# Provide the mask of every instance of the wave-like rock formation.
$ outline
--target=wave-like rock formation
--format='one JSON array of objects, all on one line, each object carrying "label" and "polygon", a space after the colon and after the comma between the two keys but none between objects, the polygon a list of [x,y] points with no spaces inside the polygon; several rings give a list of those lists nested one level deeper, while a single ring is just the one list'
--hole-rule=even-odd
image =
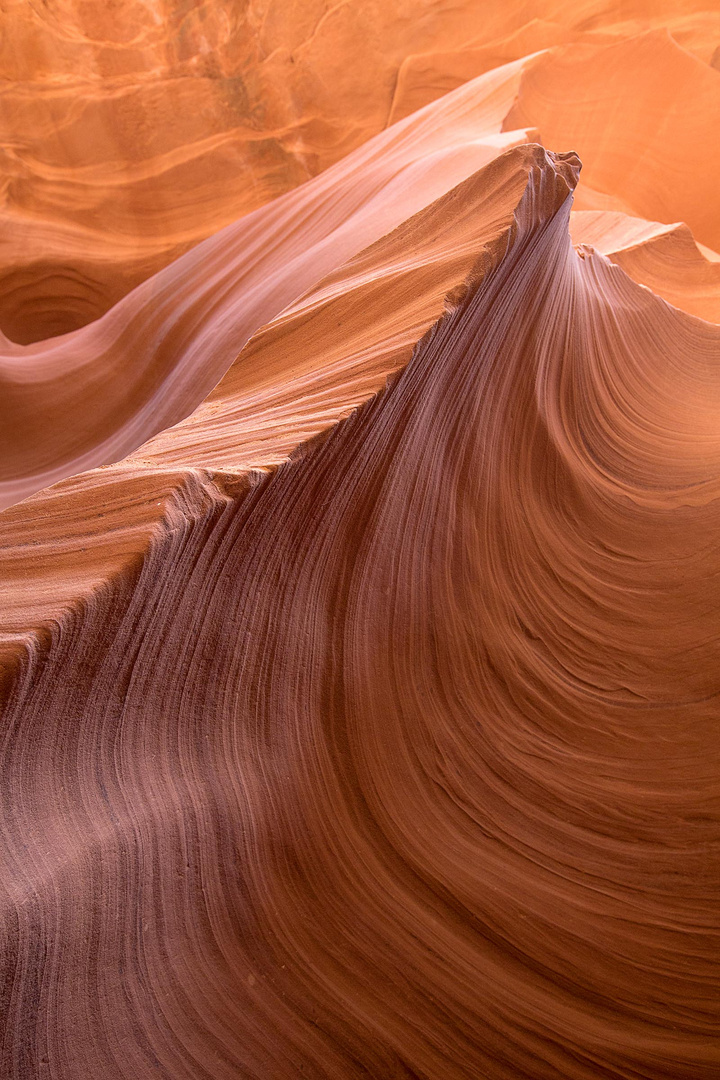
[{"label": "wave-like rock formation", "polygon": [[[363,0],[349,4],[332,0],[255,0],[251,3],[181,2],[174,0],[47,0],[3,0],[0,46],[0,331],[21,345],[74,330],[106,313],[126,293],[206,237],[332,165],[389,125],[484,72],[556,45],[572,51],[542,66],[520,98],[522,109],[539,110],[564,143],[597,139],[605,125],[631,118],[642,146],[657,138],[659,155],[647,151],[642,174],[657,196],[635,210],[657,217],[655,205],[669,190],[686,204],[700,181],[692,172],[699,148],[714,138],[718,108],[712,106],[720,29],[720,14],[701,0],[627,0],[622,5],[601,0],[528,0],[521,4],[489,0],[477,5],[446,0]],[[686,182],[667,185],[658,168],[667,160],[674,177],[682,154],[688,153]],[[660,36],[629,56],[622,54],[625,39],[655,30]],[[657,92],[664,93],[672,130],[657,130]],[[614,82],[605,77],[608,61],[600,49],[620,43]],[[589,124],[587,104],[591,93],[599,96]],[[611,114],[619,101],[629,106],[620,118]],[[683,103],[671,100],[680,87],[686,92]]]},{"label": "wave-like rock formation", "polygon": [[162,429],[180,420],[202,402],[253,333],[333,269],[464,179],[507,147],[527,141],[528,130],[500,133],[503,119],[516,94],[523,63],[519,61],[494,71],[384,132],[314,180],[224,229],[136,288],[103,317],[72,333],[24,347],[0,342],[0,385],[5,403],[4,425],[0,435],[0,506],[6,506],[65,476],[116,460]]},{"label": "wave-like rock formation", "polygon": [[[30,323],[1,342],[0,604],[0,1076],[18,1080],[293,1080],[297,1077],[388,1080],[714,1080],[720,1073],[720,770],[717,588],[720,466],[720,224],[710,196],[715,145],[702,141],[720,98],[713,40],[719,19],[691,3],[608,6],[488,5],[483,17],[450,3],[248,5],[244,38],[222,5],[118,4],[101,27],[92,8],[65,0],[43,11],[8,5],[17,42],[44,40],[53,78],[38,63],[49,127],[37,136],[82,205],[89,188],[118,211],[94,237],[38,200],[32,226],[8,209],[9,237],[51,235],[69,278],[92,246],[109,269],[102,300],[61,322]],[[167,112],[167,140],[183,140],[177,94],[189,94],[199,55],[243,73],[242,110],[262,99],[274,120],[254,118],[273,165],[235,213],[215,157],[204,187],[192,134],[172,191],[186,193],[161,243],[127,193],[145,169],[120,145],[128,170],[110,190],[101,145],[93,172],[53,117],[74,86],[97,83],[95,129],[107,136],[117,103],[152,92]],[[213,143],[238,178],[244,143],[236,130]],[[309,165],[303,174],[278,158],[303,132]],[[298,66],[286,85],[298,115],[281,119],[280,74]],[[47,165],[25,175],[25,192],[49,190]],[[92,109],[87,102],[65,121],[79,141]],[[165,206],[158,172],[145,191],[148,211]],[[92,53],[99,72],[69,80],[70,66]],[[197,75],[211,118],[222,88]],[[128,263],[116,237],[133,226],[138,247]],[[361,40],[345,85],[327,82]],[[29,81],[18,76],[9,98],[34,100]],[[359,32],[373,24],[388,40],[373,47]],[[0,287],[0,324],[18,297]],[[38,275],[62,307],[66,289]]]}]

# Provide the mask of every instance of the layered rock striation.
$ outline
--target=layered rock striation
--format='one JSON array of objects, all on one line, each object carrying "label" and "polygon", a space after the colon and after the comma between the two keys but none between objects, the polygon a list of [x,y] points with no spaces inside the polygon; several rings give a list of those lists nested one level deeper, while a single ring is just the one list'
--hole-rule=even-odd
[{"label": "layered rock striation", "polygon": [[[680,155],[672,175],[661,133],[609,105],[675,78],[680,103],[704,88],[694,130],[714,114],[713,13],[669,4],[662,18],[638,4],[621,14],[591,6],[572,22],[558,3],[524,21],[490,9],[482,38],[437,4],[377,54],[398,79],[369,103],[353,88],[359,134],[348,124],[348,155],[159,268],[90,324],[28,346],[4,342],[0,370],[7,405],[0,522],[0,1073],[14,1080],[388,1078],[435,1080],[712,1080],[720,1070],[718,640],[717,599],[720,486],[720,291],[709,173],[714,146]],[[323,9],[308,41],[375,12],[370,4]],[[150,7],[138,7],[125,44],[102,54],[138,64]],[[221,25],[221,9],[199,5],[187,25]],[[370,130],[384,107],[405,118],[376,134]],[[668,132],[677,121],[671,106],[657,99]],[[570,129],[581,156],[561,145]],[[285,26],[301,26],[302,4]]]}]

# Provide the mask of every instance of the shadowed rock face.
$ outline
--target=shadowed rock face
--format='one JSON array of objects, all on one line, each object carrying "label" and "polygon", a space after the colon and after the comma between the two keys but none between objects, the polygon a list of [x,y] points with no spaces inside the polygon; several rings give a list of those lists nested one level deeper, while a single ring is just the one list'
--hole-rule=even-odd
[{"label": "shadowed rock face", "polygon": [[[394,90],[363,97],[365,70],[337,98],[350,103],[344,149],[363,141],[389,100],[400,120],[309,181],[253,212],[159,270],[92,324],[24,348],[7,342],[0,360],[7,418],[0,531],[0,1075],[14,1080],[387,1078],[433,1080],[712,1080],[720,1074],[720,845],[717,579],[720,493],[720,284],[714,252],[700,248],[674,207],[695,206],[706,243],[717,223],[701,204],[707,177],[683,189],[686,155],[660,190],[639,175],[665,169],[651,130],[630,176],[623,127],[609,103],[626,75],[660,65],[687,99],[699,79],[710,115],[713,13],[668,4],[663,34],[646,32],[657,10],[565,12],[558,3],[520,17],[488,9],[484,37],[447,4],[417,5],[415,26],[402,30],[402,13],[366,4],[319,10],[263,8],[262,34],[302,34],[308,49],[295,86],[329,77],[313,50],[331,25],[391,27],[372,70],[399,71]],[[224,27],[222,9],[121,5],[100,55],[140,69],[177,21],[191,43]],[[579,158],[545,133],[571,123],[589,155],[583,190]],[[575,60],[592,106],[582,123],[582,95],[554,98]],[[56,9],[53,27],[88,26],[93,6]],[[619,74],[601,84],[604,56]],[[709,169],[715,146],[695,151]],[[28,15],[11,7],[15,34]]]}]

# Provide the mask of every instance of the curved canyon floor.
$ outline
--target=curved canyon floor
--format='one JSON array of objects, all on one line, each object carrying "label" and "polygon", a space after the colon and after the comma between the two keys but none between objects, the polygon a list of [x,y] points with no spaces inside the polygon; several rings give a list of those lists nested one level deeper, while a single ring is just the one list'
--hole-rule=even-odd
[{"label": "curved canyon floor", "polygon": [[720,9],[708,0],[191,0],[0,0],[0,1079],[20,1080],[716,1080],[720,1075],[720,109]]}]

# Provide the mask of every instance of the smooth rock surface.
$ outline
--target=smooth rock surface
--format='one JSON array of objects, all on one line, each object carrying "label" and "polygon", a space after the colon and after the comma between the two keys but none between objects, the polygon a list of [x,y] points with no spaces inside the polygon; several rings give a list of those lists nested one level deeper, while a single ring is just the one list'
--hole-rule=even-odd
[{"label": "smooth rock surface", "polygon": [[5,1080],[600,1080],[715,1080],[720,1074],[720,549],[720,211],[717,204],[720,15],[690,0],[487,3],[264,0],[248,3],[0,2],[0,177],[0,706],[0,1076]]}]

